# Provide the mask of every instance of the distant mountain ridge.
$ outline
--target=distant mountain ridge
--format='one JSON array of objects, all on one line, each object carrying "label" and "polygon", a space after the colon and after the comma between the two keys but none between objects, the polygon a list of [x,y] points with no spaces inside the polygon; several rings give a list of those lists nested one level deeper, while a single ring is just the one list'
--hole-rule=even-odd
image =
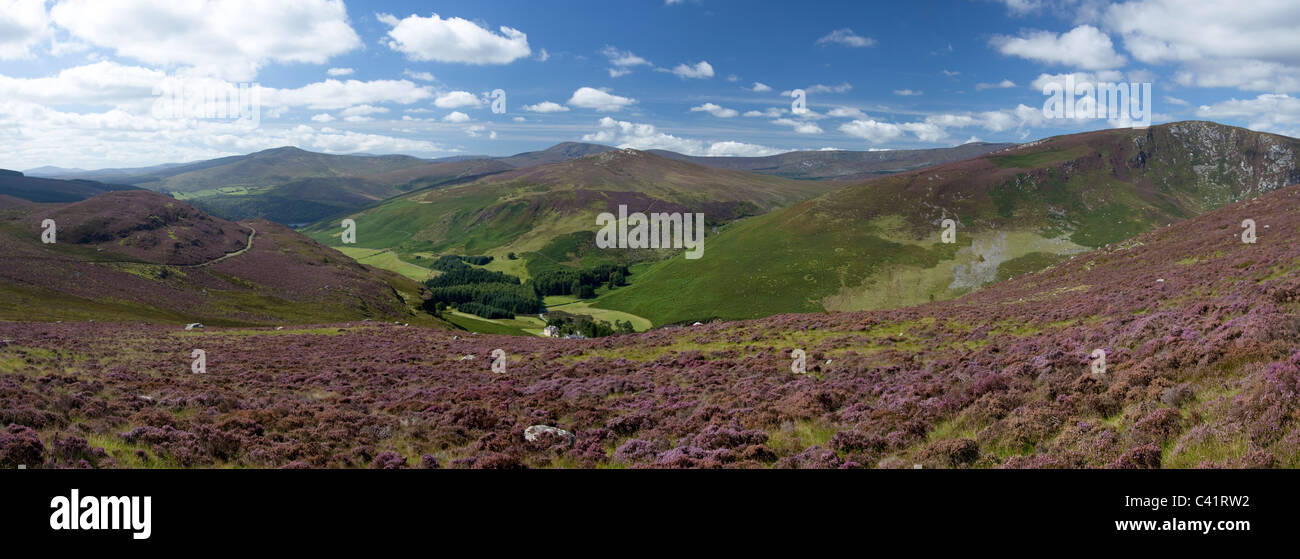
[{"label": "distant mountain ridge", "polygon": [[[169,163],[150,167],[86,171],[45,167],[43,171],[58,178],[110,181],[171,194],[213,214],[232,219],[262,217],[295,226],[349,213],[377,202],[412,191],[464,183],[511,170],[552,164],[615,150],[607,145],[564,141],[546,149],[499,157],[468,155],[423,159],[402,155],[338,155],[315,153],[288,146],[247,154],[181,164]],[[1009,144],[969,144],[952,148],[866,152],[792,152],[774,156],[753,158],[693,157],[657,149],[655,155],[709,167],[736,170],[794,178],[820,180],[876,176],[976,155]]]},{"label": "distant mountain ridge", "polygon": [[38,203],[56,203],[80,201],[107,192],[121,190],[134,190],[138,187],[125,185],[104,183],[90,180],[65,180],[26,176],[23,172],[0,169],[0,194]]},{"label": "distant mountain ridge", "polygon": [[818,180],[855,180],[896,173],[969,158],[1017,145],[1009,143],[972,142],[949,148],[905,150],[855,151],[839,150],[797,151],[762,157],[712,157],[690,156],[663,150],[649,150],[657,155],[712,167],[725,168],[799,179]]}]

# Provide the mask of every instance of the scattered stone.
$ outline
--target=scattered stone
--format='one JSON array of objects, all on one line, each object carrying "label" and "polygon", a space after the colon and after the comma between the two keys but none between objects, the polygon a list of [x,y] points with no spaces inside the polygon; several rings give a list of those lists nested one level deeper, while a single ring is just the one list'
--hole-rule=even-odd
[{"label": "scattered stone", "polygon": [[204,325],[200,323],[190,323],[184,328],[188,331],[198,329],[203,329]]},{"label": "scattered stone", "polygon": [[473,355],[466,355],[462,357],[458,360],[462,361],[469,360],[474,360],[476,357]]},{"label": "scattered stone", "polygon": [[550,426],[544,425],[533,425],[524,430],[524,436],[527,441],[532,442],[536,441],[544,433],[549,433],[557,437],[562,438],[567,440],[570,445],[576,441],[576,437],[571,433],[565,430]]}]

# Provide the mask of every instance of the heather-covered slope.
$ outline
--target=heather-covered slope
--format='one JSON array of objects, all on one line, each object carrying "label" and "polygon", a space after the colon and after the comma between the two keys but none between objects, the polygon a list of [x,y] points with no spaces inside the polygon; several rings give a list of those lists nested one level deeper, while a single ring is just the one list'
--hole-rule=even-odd
[{"label": "heather-covered slope", "polygon": [[[0,422],[13,424],[5,444],[22,445],[31,467],[89,466],[418,467],[596,467],[1007,468],[1300,467],[1300,186],[1240,202],[954,300],[889,311],[790,315],[589,340],[454,335],[433,330],[355,323],[312,329],[212,329],[202,332],[106,324],[0,324]],[[207,351],[207,375],[186,374],[195,347]],[[524,438],[531,425],[553,425],[573,435]],[[1246,245],[1239,238],[1245,218],[1257,222],[1258,242]],[[806,351],[807,374],[791,372],[791,351]],[[505,373],[490,370],[496,348],[508,355]],[[1105,350],[1105,369],[1094,374],[1092,354]]]},{"label": "heather-covered slope", "polygon": [[[433,319],[418,310],[424,288],[392,273],[363,266],[282,226],[266,221],[236,223],[209,216],[184,203],[146,190],[108,193],[80,202],[63,205],[6,204],[0,207],[0,248],[5,264],[0,272],[0,319],[30,321],[77,320],[136,320],[222,324],[281,324],[369,318],[434,323]],[[45,219],[55,220],[58,242],[46,245],[41,239]]]},{"label": "heather-covered slope", "polygon": [[[991,283],[1038,269],[1069,255],[1110,244],[1245,197],[1254,196],[1300,180],[1300,140],[1205,122],[1180,122],[1142,130],[1116,129],[1050,138],[967,160],[885,177],[840,189],[791,207],[732,225],[706,240],[706,256],[700,260],[670,259],[632,276],[633,285],[601,298],[597,305],[642,315],[658,324],[706,319],[759,317],[778,313],[891,308],[951,298]],[[956,221],[956,243],[940,243],[944,218]]]}]

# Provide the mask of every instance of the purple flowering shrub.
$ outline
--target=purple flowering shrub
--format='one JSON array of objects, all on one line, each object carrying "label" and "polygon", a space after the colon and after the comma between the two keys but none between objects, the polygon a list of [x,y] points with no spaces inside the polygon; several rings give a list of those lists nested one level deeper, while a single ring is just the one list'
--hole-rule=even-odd
[{"label": "purple flowering shrub", "polygon": [[[584,340],[507,337],[358,322],[270,330],[213,328],[177,336],[176,327],[103,323],[0,323],[0,433],[0,467],[236,466],[303,468],[522,468],[555,467],[724,468],[992,468],[1300,467],[1300,276],[1297,272],[1300,189],[1290,188],[1178,224],[949,301],[887,311],[790,315]],[[1271,226],[1253,246],[1239,242],[1236,227],[1245,216]],[[188,355],[194,347],[207,351],[207,375],[190,374]],[[493,373],[489,355],[499,347],[510,357],[507,373]],[[791,373],[791,350],[807,351],[808,374]],[[1092,374],[1091,355],[1098,348],[1107,352],[1105,373]],[[523,434],[534,425],[561,430],[542,429],[531,440]]]}]

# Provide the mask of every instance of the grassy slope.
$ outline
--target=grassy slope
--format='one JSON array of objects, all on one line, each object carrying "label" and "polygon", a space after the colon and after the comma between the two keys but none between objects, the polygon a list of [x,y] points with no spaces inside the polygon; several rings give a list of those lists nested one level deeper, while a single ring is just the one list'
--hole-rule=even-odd
[{"label": "grassy slope", "polygon": [[[1028,272],[1085,249],[1115,243],[1150,229],[1283,184],[1292,169],[1272,165],[1285,158],[1262,159],[1271,149],[1298,154],[1297,141],[1208,123],[1183,123],[1152,128],[1149,134],[1130,130],[1115,130],[1061,137],[980,158],[892,176],[837,190],[798,205],[727,226],[720,234],[706,237],[704,258],[692,261],[676,256],[631,276],[631,287],[602,298],[598,304],[646,317],[658,324],[714,318],[750,318],[780,313],[885,308],[951,298],[979,285]],[[939,221],[946,216],[960,221],[956,245],[938,245]]]}]

